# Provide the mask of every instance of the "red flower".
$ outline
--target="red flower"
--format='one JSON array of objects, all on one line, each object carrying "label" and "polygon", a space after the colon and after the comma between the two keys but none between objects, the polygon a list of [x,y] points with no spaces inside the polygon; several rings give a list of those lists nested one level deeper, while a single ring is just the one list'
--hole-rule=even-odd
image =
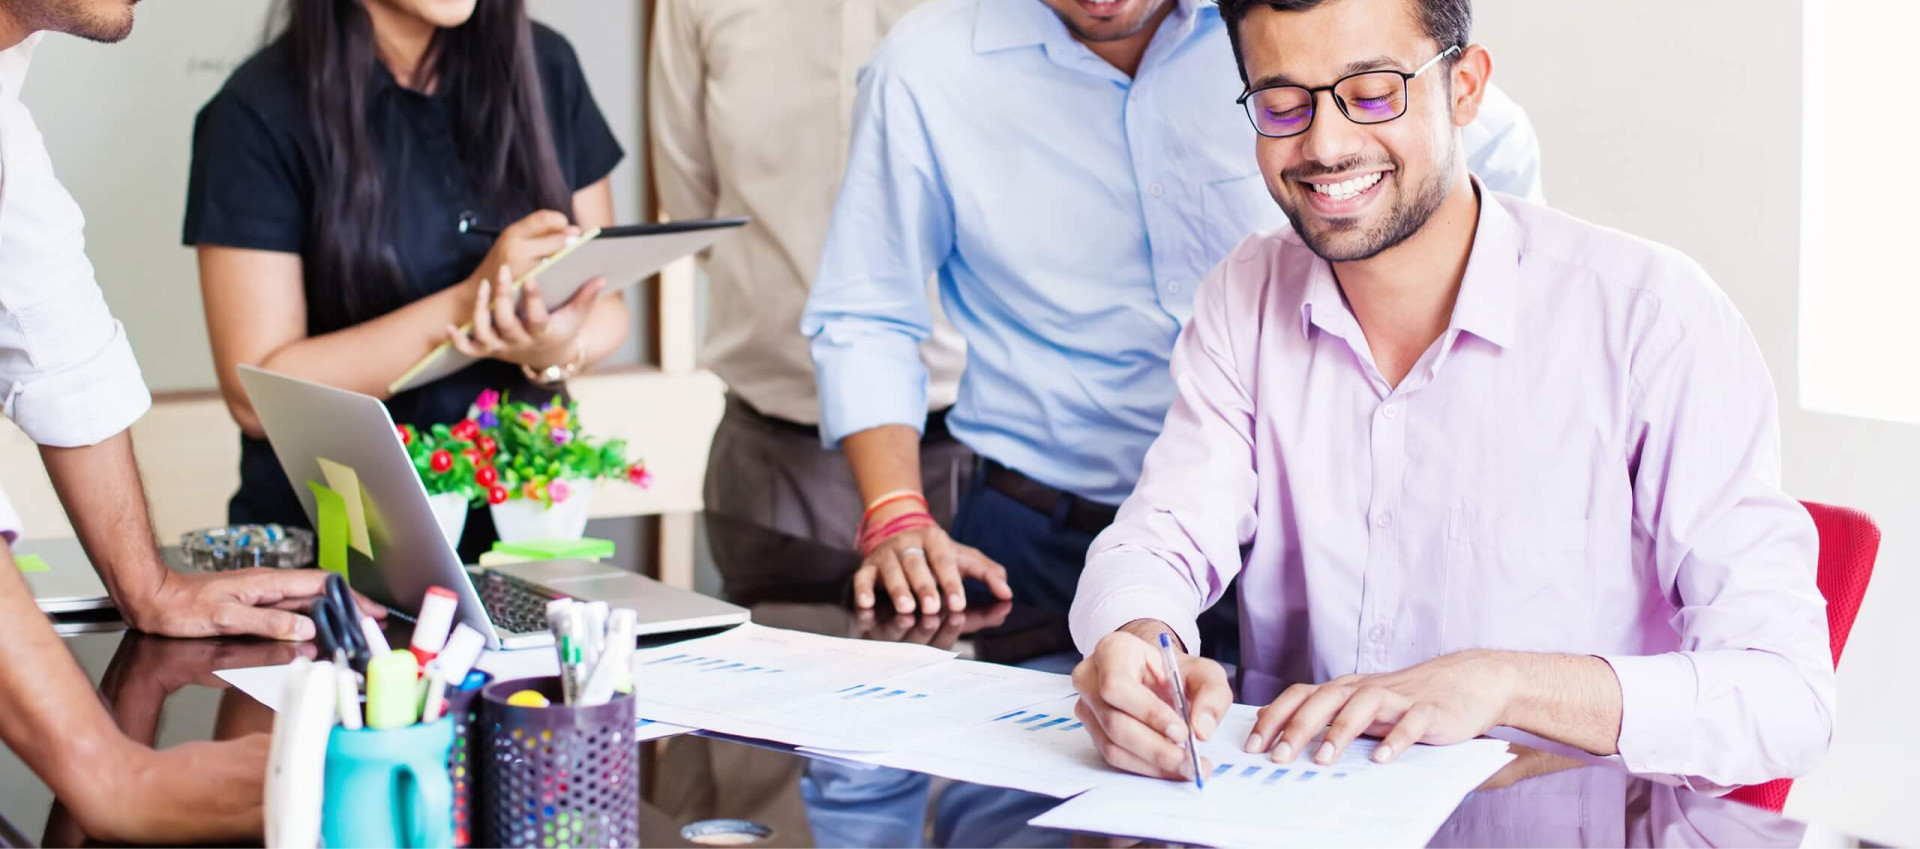
[{"label": "red flower", "polygon": [[627,475],[630,482],[635,485],[644,489],[649,487],[652,481],[652,475],[643,462],[633,464],[628,470]]},{"label": "red flower", "polygon": [[475,465],[480,465],[483,459],[479,451],[475,448],[468,447],[462,450],[461,455]]},{"label": "red flower", "polygon": [[414,438],[414,432],[410,425],[403,424],[395,426],[400,439],[404,445],[412,445]]},{"label": "red flower", "polygon": [[433,471],[443,473],[451,469],[453,462],[453,455],[445,449],[438,449],[430,457],[430,466]]},{"label": "red flower", "polygon": [[510,494],[506,488],[496,485],[490,488],[488,492],[488,500],[490,504],[501,504],[509,500]]},{"label": "red flower", "polygon": [[482,434],[474,441],[483,456],[488,457],[494,456],[497,451],[498,446],[497,442],[493,437]]},{"label": "red flower", "polygon": [[481,434],[479,425],[471,419],[464,419],[451,426],[450,433],[455,439],[463,441],[472,441]]},{"label": "red flower", "polygon": [[483,466],[478,468],[475,474],[475,481],[478,486],[491,489],[498,483],[498,474],[495,468],[488,466]]}]

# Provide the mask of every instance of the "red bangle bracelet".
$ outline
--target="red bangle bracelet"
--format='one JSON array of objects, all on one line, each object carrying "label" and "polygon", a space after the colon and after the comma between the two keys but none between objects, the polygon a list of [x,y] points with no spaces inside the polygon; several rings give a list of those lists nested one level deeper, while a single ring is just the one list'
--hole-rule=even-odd
[{"label": "red bangle bracelet", "polygon": [[877,511],[890,504],[905,500],[911,500],[918,501],[922,510],[930,512],[930,506],[925,497],[918,493],[907,491],[900,491],[881,497],[868,506],[864,512],[861,523],[863,527],[869,522]]},{"label": "red bangle bracelet", "polygon": [[858,546],[864,556],[871,553],[878,543],[907,530],[932,526],[937,524],[929,513],[917,512],[898,516],[877,528],[865,529],[859,535]]}]

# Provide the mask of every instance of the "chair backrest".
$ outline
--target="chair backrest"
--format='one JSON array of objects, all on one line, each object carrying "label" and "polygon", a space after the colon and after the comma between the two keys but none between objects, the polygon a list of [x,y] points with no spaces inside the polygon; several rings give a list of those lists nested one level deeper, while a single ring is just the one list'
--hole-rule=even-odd
[{"label": "chair backrest", "polygon": [[[1816,583],[1826,601],[1832,659],[1836,668],[1861,604],[1872,573],[1881,538],[1880,529],[1866,513],[1854,509],[1808,502],[1802,502],[1816,525],[1819,541]],[[1727,798],[1776,812],[1782,811],[1792,783],[1791,779],[1781,779],[1765,783],[1739,788],[1729,793]]]}]

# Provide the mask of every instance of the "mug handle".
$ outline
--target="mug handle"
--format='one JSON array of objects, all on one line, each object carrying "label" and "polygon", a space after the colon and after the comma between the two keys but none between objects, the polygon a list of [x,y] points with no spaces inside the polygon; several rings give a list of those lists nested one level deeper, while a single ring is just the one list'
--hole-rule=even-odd
[{"label": "mug handle", "polygon": [[452,800],[445,785],[430,781],[422,781],[412,766],[402,766],[397,772],[395,784],[396,804],[395,809],[402,818],[402,828],[395,830],[404,836],[407,847],[414,849],[429,849],[451,845],[450,819]]}]

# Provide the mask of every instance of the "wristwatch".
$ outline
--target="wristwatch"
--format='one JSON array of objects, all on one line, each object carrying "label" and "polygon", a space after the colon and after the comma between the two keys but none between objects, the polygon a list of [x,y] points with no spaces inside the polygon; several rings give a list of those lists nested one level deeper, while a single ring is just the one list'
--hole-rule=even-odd
[{"label": "wristwatch", "polygon": [[575,357],[568,362],[550,365],[538,370],[523,364],[521,368],[527,379],[539,386],[549,387],[561,384],[572,377],[585,366],[586,356],[584,341],[577,344]]}]

